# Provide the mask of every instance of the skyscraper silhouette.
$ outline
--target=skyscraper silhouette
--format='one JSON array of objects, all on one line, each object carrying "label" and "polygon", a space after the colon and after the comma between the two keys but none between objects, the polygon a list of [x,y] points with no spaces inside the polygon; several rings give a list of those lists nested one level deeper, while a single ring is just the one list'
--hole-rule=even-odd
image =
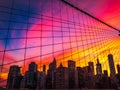
[{"label": "skyscraper silhouette", "polygon": [[101,75],[102,73],[102,67],[99,61],[99,59],[97,59],[96,70],[97,75]]},{"label": "skyscraper silhouette", "polygon": [[21,67],[14,65],[12,66],[11,66],[9,71],[7,83],[7,88],[9,89],[16,88],[20,88],[20,84],[22,79],[22,76],[20,70]]},{"label": "skyscraper silhouette", "polygon": [[46,73],[46,65],[43,65],[43,72]]},{"label": "skyscraper silhouette", "polygon": [[108,59],[110,70],[110,76],[113,76],[111,77],[115,76],[115,68],[114,64],[113,55],[111,54],[108,55]]},{"label": "skyscraper silhouette", "polygon": [[93,88],[94,86],[95,81],[94,80],[94,63],[92,62],[88,62],[88,75],[86,75],[86,81],[87,79],[86,83],[85,81],[87,88]]},{"label": "skyscraper silhouette", "polygon": [[114,55],[110,54],[109,53],[108,58],[110,70],[110,77],[111,81],[110,79],[111,83],[110,81],[111,85],[110,83],[111,88],[119,87],[118,86],[118,79],[116,77],[115,67],[114,64],[113,56]]},{"label": "skyscraper silhouette", "polygon": [[69,88],[75,88],[75,71],[76,65],[75,61],[69,60],[68,63],[68,69],[69,73],[68,71],[69,75],[68,73],[69,77]]},{"label": "skyscraper silhouette", "polygon": [[88,70],[89,74],[92,76],[94,76],[94,63],[92,62],[88,62],[89,69]]},{"label": "skyscraper silhouette", "polygon": [[85,77],[83,68],[79,67],[76,68],[77,76],[76,74],[77,78],[76,76],[77,83],[77,87],[75,88],[83,88],[85,85],[84,81]]},{"label": "skyscraper silhouette", "polygon": [[38,71],[37,74],[37,87],[35,87],[39,90],[40,89],[46,89],[46,71],[45,73],[46,69],[45,71],[46,66],[44,64],[43,69],[43,71]]},{"label": "skyscraper silhouette", "polygon": [[56,59],[54,58],[52,63],[49,64],[49,69],[51,70],[55,70],[56,68]]},{"label": "skyscraper silhouette", "polygon": [[51,89],[54,88],[55,88],[55,79],[56,65],[56,59],[54,58],[52,63],[49,64],[49,68],[47,72],[48,76],[47,74],[47,80],[48,84],[47,82],[47,88]]},{"label": "skyscraper silhouette", "polygon": [[[110,53],[108,56],[108,57],[110,69],[110,78],[107,70],[104,70],[102,74],[102,67],[98,59],[97,58],[96,71],[96,76],[94,73],[94,62],[88,62],[88,66],[82,67],[76,67],[76,62],[72,60],[68,60],[68,67],[63,66],[62,63],[61,63],[59,67],[56,67],[56,60],[54,57],[53,62],[50,63],[49,66],[47,73],[46,72],[46,67],[44,64],[42,71],[38,71],[37,68],[37,64],[34,63],[36,62],[31,62],[29,65],[28,72],[27,70],[23,78],[20,71],[20,67],[19,67],[15,65],[10,67],[9,73],[8,76],[8,80],[7,85],[8,89],[18,89],[21,85],[21,89],[29,88],[30,89],[38,89],[36,90],[43,89],[66,89],[71,88],[69,89],[76,88],[90,88],[88,89],[98,88],[102,89],[107,88],[118,88],[120,85],[120,75],[115,73],[115,69],[114,64],[113,57]],[[118,73],[120,73],[120,68],[119,64],[117,65]]]},{"label": "skyscraper silhouette", "polygon": [[68,68],[63,66],[61,62],[60,66],[56,69],[55,85],[55,88],[58,89],[64,89],[69,87],[68,74]]},{"label": "skyscraper silhouette", "polygon": [[118,75],[120,75],[120,65],[118,63],[117,66]]},{"label": "skyscraper silhouette", "polygon": [[25,79],[26,84],[25,87],[32,88],[36,88],[37,82],[37,64],[34,63],[36,62],[32,62],[29,64],[29,68],[25,75],[26,78]]},{"label": "skyscraper silhouette", "polygon": [[37,64],[34,63],[36,62],[31,62],[29,65],[29,70],[28,71],[36,72],[37,70]]}]

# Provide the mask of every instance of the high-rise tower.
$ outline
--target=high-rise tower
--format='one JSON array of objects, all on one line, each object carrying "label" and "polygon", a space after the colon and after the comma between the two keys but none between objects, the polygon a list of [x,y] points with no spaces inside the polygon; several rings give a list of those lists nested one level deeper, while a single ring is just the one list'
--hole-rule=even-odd
[{"label": "high-rise tower", "polygon": [[102,67],[99,61],[99,59],[97,59],[96,70],[97,75],[101,75],[102,73]]},{"label": "high-rise tower", "polygon": [[68,89],[69,84],[68,77],[68,68],[63,66],[62,63],[60,65],[56,70],[55,84],[55,88],[58,89]]},{"label": "high-rise tower", "polygon": [[31,62],[29,65],[29,70],[27,71],[37,72],[37,64],[34,63],[36,62]]},{"label": "high-rise tower", "polygon": [[22,76],[20,70],[21,67],[14,65],[12,66],[11,66],[9,71],[7,83],[7,88],[9,89],[16,88],[20,88],[20,83],[22,79]]},{"label": "high-rise tower", "polygon": [[111,88],[114,88],[118,86],[118,78],[117,80],[115,73],[116,75],[114,63],[113,56],[114,55],[110,54],[109,53],[108,58],[110,70],[110,74],[111,84]]},{"label": "high-rise tower", "polygon": [[75,69],[76,65],[75,61],[69,60],[68,61],[68,71],[69,75],[68,73],[69,77],[69,88],[75,88]]},{"label": "high-rise tower", "polygon": [[36,88],[37,78],[37,64],[35,62],[31,62],[29,65],[29,68],[25,75],[26,79],[26,86],[29,88]]},{"label": "high-rise tower", "polygon": [[92,62],[88,62],[89,70],[88,71],[91,76],[94,76],[94,63]]},{"label": "high-rise tower", "polygon": [[55,88],[55,79],[56,65],[56,59],[54,58],[52,63],[49,64],[49,68],[47,72],[47,88],[51,89],[54,88]]},{"label": "high-rise tower", "polygon": [[111,54],[108,55],[108,59],[110,70],[110,76],[115,76],[115,68],[114,64],[113,55]]}]

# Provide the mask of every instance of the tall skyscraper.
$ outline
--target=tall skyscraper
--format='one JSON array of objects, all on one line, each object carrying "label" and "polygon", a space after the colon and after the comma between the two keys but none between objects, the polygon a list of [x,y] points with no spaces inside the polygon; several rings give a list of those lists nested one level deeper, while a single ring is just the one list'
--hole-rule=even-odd
[{"label": "tall skyscraper", "polygon": [[102,77],[99,84],[99,88],[107,88],[105,89],[109,88],[109,82],[110,84],[109,80],[110,81],[108,76],[108,72],[109,71],[105,70],[104,69]]},{"label": "tall skyscraper", "polygon": [[97,59],[96,70],[97,75],[102,75],[102,67],[100,63],[99,64],[99,59]]},{"label": "tall skyscraper", "polygon": [[46,65],[43,65],[43,72],[47,73],[46,72]]},{"label": "tall skyscraper", "polygon": [[118,64],[117,63],[117,68],[118,74],[115,76],[117,77],[119,86],[120,86],[120,65]]},{"label": "tall skyscraper", "polygon": [[77,84],[77,88],[83,88],[85,85],[84,86],[85,82],[84,81],[85,77],[84,79],[85,74],[84,76],[84,72],[83,68],[79,67],[78,66],[76,70],[77,74],[77,78],[76,76]]},{"label": "tall skyscraper", "polygon": [[20,70],[21,67],[14,65],[12,66],[11,66],[9,71],[7,83],[7,88],[9,89],[16,88],[20,88],[20,84],[22,79],[22,76]]},{"label": "tall skyscraper", "polygon": [[71,70],[75,70],[76,66],[76,65],[75,61],[69,60],[68,61],[68,68]]},{"label": "tall skyscraper", "polygon": [[29,68],[25,75],[25,77],[26,87],[30,88],[34,88],[32,89],[36,88],[37,82],[37,64],[34,63],[36,62],[32,62],[29,64]]},{"label": "tall skyscraper", "polygon": [[47,72],[47,88],[51,89],[54,88],[55,88],[55,79],[56,65],[56,59],[54,58],[52,63],[49,64],[49,68]]},{"label": "tall skyscraper", "polygon": [[95,84],[94,75],[94,63],[92,62],[88,62],[88,71],[87,80],[86,84],[88,88],[93,88]]},{"label": "tall skyscraper", "polygon": [[120,75],[120,65],[118,63],[117,66],[118,75]]},{"label": "tall skyscraper", "polygon": [[35,87],[39,90],[40,89],[46,89],[46,76],[45,72],[41,71],[43,72],[37,72],[37,87]]},{"label": "tall skyscraper", "polygon": [[68,68],[64,67],[63,68],[62,62],[60,65],[56,70],[55,84],[55,88],[58,89],[68,89],[69,85],[68,76]]},{"label": "tall skyscraper", "polygon": [[49,64],[49,70],[55,70],[56,68],[56,59],[54,58],[53,62]]},{"label": "tall skyscraper", "polygon": [[108,55],[108,59],[110,70],[110,76],[114,77],[115,75],[115,68],[114,64],[113,55],[111,54]]},{"label": "tall skyscraper", "polygon": [[112,89],[113,88],[118,87],[118,79],[116,77],[115,67],[114,64],[113,56],[114,55],[110,54],[109,53],[108,58],[110,70],[110,83],[111,81],[110,85]]},{"label": "tall skyscraper", "polygon": [[69,77],[69,88],[75,88],[76,84],[75,86],[75,68],[76,66],[75,61],[70,60],[68,61],[68,65]]},{"label": "tall skyscraper", "polygon": [[88,69],[89,71],[89,66],[86,66],[82,68],[82,69],[84,73],[85,78],[88,74],[89,72]]},{"label": "tall skyscraper", "polygon": [[88,71],[91,76],[94,76],[94,63],[92,62],[88,62],[88,67],[89,67]]},{"label": "tall skyscraper", "polygon": [[31,62],[29,65],[29,70],[27,71],[37,72],[37,64],[34,63],[36,62]]},{"label": "tall skyscraper", "polygon": [[46,65],[43,65],[43,71],[39,72],[37,72],[37,89],[46,89]]}]

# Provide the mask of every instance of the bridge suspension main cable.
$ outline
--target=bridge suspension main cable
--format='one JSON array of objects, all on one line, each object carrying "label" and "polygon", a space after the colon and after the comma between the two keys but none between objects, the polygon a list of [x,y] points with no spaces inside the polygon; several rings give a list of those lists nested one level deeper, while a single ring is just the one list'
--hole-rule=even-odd
[{"label": "bridge suspension main cable", "polygon": [[94,19],[98,21],[111,28],[115,30],[120,32],[120,30],[116,28],[105,22],[96,17],[85,11],[76,6],[72,4],[66,0],[61,0],[62,2],[68,5],[81,12],[85,14]]}]

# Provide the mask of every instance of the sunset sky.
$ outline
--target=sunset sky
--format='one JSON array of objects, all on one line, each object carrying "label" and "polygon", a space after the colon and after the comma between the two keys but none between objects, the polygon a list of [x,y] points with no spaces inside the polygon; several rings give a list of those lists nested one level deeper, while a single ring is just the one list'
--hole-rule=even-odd
[{"label": "sunset sky", "polygon": [[[67,66],[67,60],[72,60],[76,61],[76,66],[82,66],[80,67],[86,66],[89,61],[93,61],[95,66],[97,57],[102,65],[103,70],[109,70],[107,56],[110,52],[114,57],[115,65],[120,63],[119,58],[120,60],[120,38],[117,31],[99,22],[67,5],[60,0],[34,0],[36,1],[28,0],[1,0],[0,3],[0,70],[2,71],[1,76],[2,80],[6,80],[10,65],[18,65],[22,67],[22,73],[24,74],[28,67],[28,64],[33,61],[37,63],[40,71],[43,64],[48,65],[53,59],[55,57],[57,61],[57,67],[62,62],[64,66]],[[70,0],[70,3],[91,14],[109,24],[118,29],[120,29],[120,0]],[[0,83],[0,86],[5,85],[5,83]],[[25,68],[24,65],[24,60],[25,62]]]}]

